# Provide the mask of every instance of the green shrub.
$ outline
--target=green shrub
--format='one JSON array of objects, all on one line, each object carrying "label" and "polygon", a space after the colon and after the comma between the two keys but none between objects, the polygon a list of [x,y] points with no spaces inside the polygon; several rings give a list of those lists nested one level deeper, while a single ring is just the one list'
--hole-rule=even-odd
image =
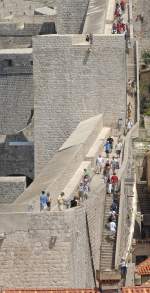
[{"label": "green shrub", "polygon": [[144,61],[144,63],[148,65],[149,63],[150,65],[150,51],[147,51],[147,50],[143,52],[142,57]]},{"label": "green shrub", "polygon": [[144,112],[145,117],[146,116],[150,116],[150,108],[146,110]]}]

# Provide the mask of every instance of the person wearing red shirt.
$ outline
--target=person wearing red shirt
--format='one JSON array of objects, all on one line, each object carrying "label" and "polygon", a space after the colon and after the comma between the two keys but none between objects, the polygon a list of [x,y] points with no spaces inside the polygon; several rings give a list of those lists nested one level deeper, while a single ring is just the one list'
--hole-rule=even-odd
[{"label": "person wearing red shirt", "polygon": [[117,177],[116,173],[113,173],[113,175],[111,177],[112,188],[114,192],[116,192],[118,188],[118,175]]}]

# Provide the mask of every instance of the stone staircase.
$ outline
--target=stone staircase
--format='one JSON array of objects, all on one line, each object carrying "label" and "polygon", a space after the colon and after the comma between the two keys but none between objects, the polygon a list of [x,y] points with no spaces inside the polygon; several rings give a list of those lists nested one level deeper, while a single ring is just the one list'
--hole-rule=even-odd
[{"label": "stone staircase", "polygon": [[[109,214],[111,205],[113,201],[113,196],[111,195],[106,194],[105,204],[104,213],[103,228],[102,241],[100,251],[100,270],[101,272],[108,271],[112,271],[114,268],[115,254],[116,242],[115,238],[113,241],[110,236],[109,238],[110,232],[107,227]],[[115,145],[117,141],[117,137],[113,137],[114,141],[114,145]],[[113,149],[111,156],[111,157],[115,156],[115,150]]]},{"label": "stone staircase", "polygon": [[106,271],[106,270],[110,271],[113,270],[114,266],[115,254],[116,241],[114,240],[109,240],[108,235],[109,237],[109,232],[106,226],[108,222],[108,218],[110,210],[110,207],[112,203],[112,196],[106,195],[105,207],[104,222],[103,239],[102,237],[101,252],[100,265],[101,271]]}]

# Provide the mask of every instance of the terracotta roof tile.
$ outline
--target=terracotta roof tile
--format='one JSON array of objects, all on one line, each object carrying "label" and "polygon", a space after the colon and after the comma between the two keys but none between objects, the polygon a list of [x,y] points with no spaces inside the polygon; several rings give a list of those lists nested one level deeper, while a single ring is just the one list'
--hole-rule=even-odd
[{"label": "terracotta roof tile", "polygon": [[122,288],[122,293],[150,293],[150,286],[148,287],[142,287],[144,286],[140,287],[142,286],[138,287],[139,286],[135,287],[131,287],[127,288],[128,287]]},{"label": "terracotta roof tile", "polygon": [[136,272],[140,275],[149,275],[150,273],[150,257],[148,258],[141,263],[137,266],[136,267]]}]

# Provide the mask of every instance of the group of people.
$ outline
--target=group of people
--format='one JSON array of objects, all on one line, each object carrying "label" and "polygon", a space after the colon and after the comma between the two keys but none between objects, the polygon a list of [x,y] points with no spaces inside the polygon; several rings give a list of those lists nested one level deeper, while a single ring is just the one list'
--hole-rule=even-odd
[{"label": "group of people", "polygon": [[132,97],[134,97],[134,96],[136,92],[136,84],[135,80],[133,80],[129,79],[128,82],[127,90],[128,94]]},{"label": "group of people", "polygon": [[[112,151],[114,146],[114,141],[113,139],[110,135],[105,142],[104,144],[104,148],[106,155],[106,159],[101,155],[98,156],[96,160],[96,164],[95,173],[98,174],[103,173],[104,182],[106,183],[106,190],[107,194],[110,194],[118,191],[118,177],[116,174],[116,170],[119,169],[119,162],[118,160],[120,157],[121,152],[122,148],[122,143],[119,138],[117,143],[115,147],[116,156],[113,156],[111,160],[109,160],[109,156]],[[91,176],[90,172],[86,169],[84,169],[82,178],[79,184],[78,189],[75,194],[75,195],[72,199],[67,197],[66,197],[64,192],[61,192],[57,199],[57,201],[58,209],[61,211],[67,208],[71,208],[80,205],[80,203],[84,202],[84,200],[88,199],[90,188]],[[40,195],[40,210],[46,210],[50,211],[51,207],[51,203],[52,201],[49,193],[42,191]]]},{"label": "group of people", "polygon": [[109,156],[112,151],[114,142],[113,138],[109,136],[106,141],[104,145],[104,149],[106,154],[106,159],[103,158],[102,155],[99,155],[96,160],[96,166],[95,173],[98,174],[103,173],[104,182],[106,183],[106,190],[107,194],[111,194],[112,193],[117,192],[118,188],[118,177],[116,174],[116,170],[120,169],[119,168],[119,163],[118,159],[120,158],[121,151],[123,146],[121,140],[120,142],[120,138],[115,146],[115,148],[116,156],[113,156],[111,160],[109,160]]},{"label": "group of people", "polygon": [[40,198],[40,211],[45,210],[50,211],[51,207],[51,200],[50,193],[48,192],[46,193],[45,191],[41,191]]},{"label": "group of people", "polygon": [[[121,153],[123,145],[120,137],[118,137],[118,141],[114,147],[114,141],[114,140],[110,135],[106,140],[104,144],[104,150],[106,154],[106,158],[102,157],[102,155],[99,155],[96,160],[96,168],[95,170],[96,174],[102,174],[106,185],[106,193],[110,195],[112,195],[113,200],[108,217],[108,220],[107,227],[110,231],[113,237],[116,233],[117,226],[118,206],[118,198],[119,184],[119,180],[117,175],[116,172],[119,168],[119,160]],[[112,154],[113,149],[114,148],[115,150],[115,156],[114,154],[110,160],[109,158],[111,152]]]},{"label": "group of people", "polygon": [[118,212],[118,203],[114,198],[112,205],[111,204],[108,220],[108,224],[107,226],[110,231],[112,235],[110,236],[115,236],[117,230],[117,226]]},{"label": "group of people", "polygon": [[72,199],[70,198],[65,198],[65,194],[62,191],[58,197],[57,201],[58,205],[58,209],[61,211],[67,208],[72,208],[77,206],[81,203],[88,198],[88,196],[90,189],[90,185],[91,177],[89,171],[86,169],[84,169],[83,172],[82,180],[81,180],[77,190],[76,194]]},{"label": "group of people", "polygon": [[115,9],[114,14],[114,21],[112,27],[112,33],[115,34],[121,34],[126,33],[128,32],[128,28],[127,24],[124,23],[123,17],[124,11],[125,13],[126,1],[124,0],[119,0],[121,1],[116,1]]}]

